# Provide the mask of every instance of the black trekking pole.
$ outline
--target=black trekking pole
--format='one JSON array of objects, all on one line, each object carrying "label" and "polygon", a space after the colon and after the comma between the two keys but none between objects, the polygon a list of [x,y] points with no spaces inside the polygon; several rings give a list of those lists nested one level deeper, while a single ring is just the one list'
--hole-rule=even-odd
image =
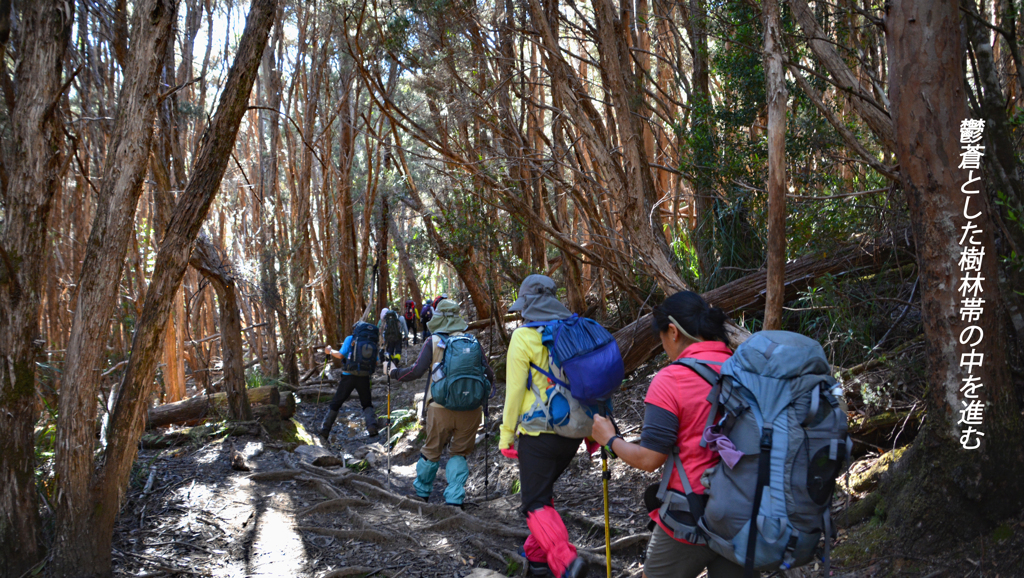
[{"label": "black trekking pole", "polygon": [[489,498],[489,488],[488,484],[489,478],[488,473],[489,469],[488,448],[488,440],[489,434],[487,426],[488,408],[488,400],[485,398],[483,415],[484,437],[484,453],[485,487],[484,502]]},{"label": "black trekking pole", "polygon": [[[391,444],[390,440],[391,436],[391,386],[390,369],[386,369],[387,377],[387,399],[386,406],[387,414],[386,439],[385,441],[387,449],[387,483],[389,490],[391,487],[390,481],[391,467]],[[386,354],[387,364],[391,365],[390,363],[392,358],[390,353]]]}]

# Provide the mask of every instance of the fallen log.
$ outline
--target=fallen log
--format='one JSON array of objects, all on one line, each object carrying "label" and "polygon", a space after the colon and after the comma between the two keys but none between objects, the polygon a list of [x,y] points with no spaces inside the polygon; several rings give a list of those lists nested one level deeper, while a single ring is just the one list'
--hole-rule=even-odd
[{"label": "fallen log", "polygon": [[[492,318],[483,319],[471,322],[468,325],[467,331],[479,330],[488,327],[492,324],[494,319]],[[521,320],[523,319],[519,313],[512,313],[504,316],[504,321],[507,322]]]},{"label": "fallen log", "polygon": [[[869,266],[879,267],[884,259],[895,247],[891,242],[880,242],[866,246],[850,246],[827,255],[810,255],[787,264],[785,274],[785,300],[790,301],[798,297],[798,292],[806,289],[818,278],[827,274],[843,273]],[[701,296],[710,304],[722,309],[733,318],[742,313],[752,313],[763,309],[765,301],[767,272],[763,269],[705,293]],[[652,314],[648,313],[613,334],[623,355],[626,374],[630,373],[662,351],[660,339],[650,330]],[[750,333],[734,325],[730,330],[730,346],[735,349]]]},{"label": "fallen log", "polygon": [[[201,395],[177,402],[157,406],[149,410],[147,418],[147,429],[162,427],[173,424],[225,418],[229,415],[228,399],[227,394],[222,392],[207,396]],[[249,401],[253,406],[262,405],[270,405],[277,406],[281,403],[279,391],[273,386],[265,386],[247,391]]]},{"label": "fallen log", "polygon": [[317,403],[329,401],[334,395],[337,389],[336,385],[317,385],[298,389],[295,393],[302,401]]}]

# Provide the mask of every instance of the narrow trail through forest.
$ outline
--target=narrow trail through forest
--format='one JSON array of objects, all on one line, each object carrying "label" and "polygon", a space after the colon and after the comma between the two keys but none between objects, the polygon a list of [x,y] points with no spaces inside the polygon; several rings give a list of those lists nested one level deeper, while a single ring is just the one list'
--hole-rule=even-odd
[{"label": "narrow trail through forest", "polygon": [[[525,563],[516,553],[529,531],[519,511],[517,464],[501,457],[494,446],[505,385],[500,382],[490,403],[490,444],[485,454],[482,430],[470,462],[465,512],[443,504],[445,453],[429,504],[410,499],[421,439],[419,429],[411,426],[395,434],[389,478],[383,430],[372,438],[366,435],[355,394],[343,406],[328,446],[322,447],[314,434],[327,410],[327,401],[300,403],[295,417],[316,445],[298,447],[262,436],[227,437],[196,446],[141,451],[135,468],[139,472],[118,525],[113,552],[117,576],[349,576],[466,576],[475,568],[487,568],[506,575],[523,575]],[[600,457],[589,458],[582,447],[555,488],[556,506],[568,526],[571,540],[591,565],[591,576],[605,575]],[[610,511],[613,577],[640,577],[648,535],[642,497],[645,487],[659,479],[657,474],[647,474],[612,461]],[[616,396],[619,425],[628,439],[639,432],[644,394],[655,366],[643,366]],[[897,556],[893,562],[929,570],[912,576],[974,575],[968,556],[936,558]],[[423,379],[408,383],[391,382],[393,414],[402,415],[422,399]],[[837,559],[832,576],[849,578],[875,575],[888,561],[871,559],[846,564]],[[381,416],[386,405],[387,379],[379,374],[373,376],[373,401]],[[775,575],[791,577],[822,576],[822,569],[816,565]],[[252,468],[252,473],[231,469],[241,456]],[[420,345],[406,348],[405,359],[414,359]],[[486,495],[483,460],[490,462]],[[963,564],[963,574],[946,572]],[[846,504],[836,502],[836,516]],[[840,530],[840,545],[848,534]]]}]

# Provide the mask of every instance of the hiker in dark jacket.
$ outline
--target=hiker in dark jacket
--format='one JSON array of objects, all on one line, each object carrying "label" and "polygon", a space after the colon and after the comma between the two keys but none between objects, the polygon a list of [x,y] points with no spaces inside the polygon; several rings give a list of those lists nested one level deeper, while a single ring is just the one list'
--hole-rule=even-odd
[{"label": "hiker in dark jacket", "polygon": [[394,362],[400,361],[402,350],[401,318],[396,312],[384,307],[380,314],[380,319],[378,327],[383,344],[383,352],[384,360],[390,359]]},{"label": "hiker in dark jacket", "polygon": [[[446,504],[461,507],[465,496],[465,483],[469,474],[466,458],[475,448],[475,437],[481,421],[482,407],[464,411],[456,411],[444,407],[431,397],[431,385],[436,378],[440,378],[444,368],[445,349],[441,346],[450,338],[463,335],[468,326],[459,313],[459,303],[447,300],[440,304],[430,323],[432,338],[424,344],[414,366],[403,368],[397,368],[388,363],[385,368],[393,379],[405,382],[412,381],[421,377],[433,368],[428,378],[423,402],[426,415],[425,440],[416,469],[417,475],[414,485],[417,499],[428,501],[444,447],[448,445],[451,456],[446,464],[445,473],[448,483],[444,496]],[[489,383],[493,385],[494,373],[480,348],[480,363]]]},{"label": "hiker in dark jacket", "polygon": [[[646,394],[644,421],[639,444],[629,443],[616,434],[613,424],[601,415],[594,418],[593,438],[609,452],[631,466],[649,472],[672,463],[669,458],[677,447],[689,483],[695,493],[703,495],[705,490],[700,480],[705,471],[719,462],[719,454],[699,446],[712,405],[706,400],[712,386],[691,369],[680,365],[668,365],[656,374]],[[692,358],[723,363],[733,354],[727,344],[725,324],[727,317],[722,310],[710,307],[697,293],[682,291],[669,297],[653,311],[652,330],[658,334],[669,359]],[[694,544],[673,536],[674,520],[663,520],[657,508],[649,514],[655,525],[647,550],[644,574],[649,578],[696,578],[706,567],[709,578],[730,578],[743,576],[744,568],[719,555],[706,546]],[[680,476],[673,467],[667,490],[686,494]],[[718,371],[720,366],[710,365]]]},{"label": "hiker in dark jacket", "polygon": [[432,319],[433,311],[432,305],[428,302],[423,305],[420,315],[420,319],[423,327],[423,341],[426,342],[426,340],[430,338],[431,334],[429,327],[429,321]]},{"label": "hiker in dark jacket", "polygon": [[376,436],[378,432],[377,420],[372,401],[370,376],[376,370],[377,350],[377,336],[372,334],[372,339],[366,340],[355,339],[363,325],[375,333],[374,326],[366,323],[357,323],[353,329],[353,334],[346,337],[340,350],[334,350],[328,344],[323,353],[345,361],[336,392],[329,405],[329,410],[318,433],[320,437],[327,441],[334,423],[341,407],[355,389],[358,393],[367,432],[370,437]]},{"label": "hiker in dark jacket", "polygon": [[[542,342],[541,332],[536,327],[520,327],[513,332],[507,355],[505,404],[499,442],[500,452],[508,458],[518,460],[522,507],[531,533],[522,548],[532,573],[543,575],[549,570],[558,578],[576,578],[587,575],[588,567],[570,542],[565,525],[553,506],[553,485],[569,465],[583,440],[560,436],[547,426],[529,427],[521,417],[530,410],[539,392],[527,383],[546,384],[548,379],[531,365],[550,371],[549,351]],[[572,313],[557,300],[555,282],[545,275],[532,274],[523,281],[517,298],[508,311],[520,311],[526,322],[541,322],[568,319]],[[518,435],[518,450],[513,447]]]}]

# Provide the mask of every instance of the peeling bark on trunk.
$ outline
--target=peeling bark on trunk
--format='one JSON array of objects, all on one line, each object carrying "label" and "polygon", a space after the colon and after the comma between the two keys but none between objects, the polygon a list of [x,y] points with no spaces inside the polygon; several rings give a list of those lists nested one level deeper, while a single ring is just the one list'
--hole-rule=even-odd
[{"label": "peeling bark on trunk", "polygon": [[[82,269],[71,333],[68,341],[56,439],[55,475],[58,485],[54,507],[58,529],[54,546],[59,553],[74,549],[77,541],[90,527],[86,514],[90,504],[89,480],[93,472],[95,426],[100,375],[106,351],[104,340],[96,338],[107,334],[117,299],[126,251],[134,235],[135,213],[149,163],[154,121],[160,91],[158,82],[168,53],[167,48],[177,11],[177,0],[150,0],[137,8],[132,29],[132,52],[126,68],[112,140],[107,157],[97,207]],[[73,573],[78,566],[75,561],[58,557],[51,565],[64,574]]]},{"label": "peeling bark on trunk", "polygon": [[230,419],[245,421],[252,420],[252,411],[247,394],[243,363],[243,354],[240,313],[235,281],[229,265],[221,258],[217,249],[207,238],[201,237],[196,241],[188,263],[207,278],[216,291],[219,307],[220,335],[222,365],[224,388],[228,398]]},{"label": "peeling bark on trunk", "polygon": [[[105,576],[110,574],[112,532],[138,447],[166,323],[173,305],[172,301],[187,267],[191,248],[217,191],[232,150],[241,119],[246,109],[257,67],[266,42],[276,0],[253,0],[249,17],[221,95],[219,104],[202,141],[190,179],[178,202],[156,260],[156,266],[132,343],[132,355],[116,398],[110,420],[112,435],[95,472],[83,472],[81,483],[89,483],[88,500],[67,507],[73,516],[57,527],[58,540],[53,551],[53,558],[45,569],[50,576]],[[91,445],[91,437],[73,441],[84,447]]]},{"label": "peeling bark on trunk", "polygon": [[[886,488],[891,498],[888,518],[912,543],[925,539],[917,528],[957,519],[957,535],[976,535],[1021,506],[1024,460],[1024,430],[1016,388],[1010,374],[1007,352],[1015,343],[1007,329],[1008,320],[997,285],[998,275],[992,208],[979,181],[967,189],[982,192],[964,195],[960,188],[969,178],[969,170],[960,168],[960,123],[967,118],[958,6],[956,2],[934,3],[921,0],[895,0],[887,12],[885,24],[890,67],[890,96],[901,176],[908,202],[919,267],[923,324],[926,343],[926,380],[930,384],[927,405],[929,419],[906,457],[905,473]],[[985,250],[979,273],[984,280],[984,311],[976,321],[964,322],[958,308],[962,305],[961,238],[967,246],[972,236]],[[967,376],[976,376],[983,387],[975,392],[984,406],[983,425],[976,428],[986,435],[969,438],[982,444],[974,451],[962,449],[960,439],[965,425],[957,424],[967,401],[960,392]],[[976,349],[984,354],[983,363],[969,372],[960,365],[973,346],[960,344],[963,330],[972,324],[984,331],[984,340]],[[980,231],[966,238],[963,229],[969,220]]]},{"label": "peeling bark on trunk", "polygon": [[0,560],[0,576],[19,577],[38,561],[38,517],[33,428],[37,418],[35,364],[42,351],[38,326],[44,275],[49,248],[48,221],[52,206],[60,191],[65,156],[57,104],[60,97],[62,64],[70,37],[73,11],[64,0],[25,2],[20,23],[19,61],[14,80],[16,94],[7,96],[14,103],[10,111],[11,141],[3,162],[9,172],[5,189],[6,222],[0,235],[0,439],[4,440],[0,455]]}]

